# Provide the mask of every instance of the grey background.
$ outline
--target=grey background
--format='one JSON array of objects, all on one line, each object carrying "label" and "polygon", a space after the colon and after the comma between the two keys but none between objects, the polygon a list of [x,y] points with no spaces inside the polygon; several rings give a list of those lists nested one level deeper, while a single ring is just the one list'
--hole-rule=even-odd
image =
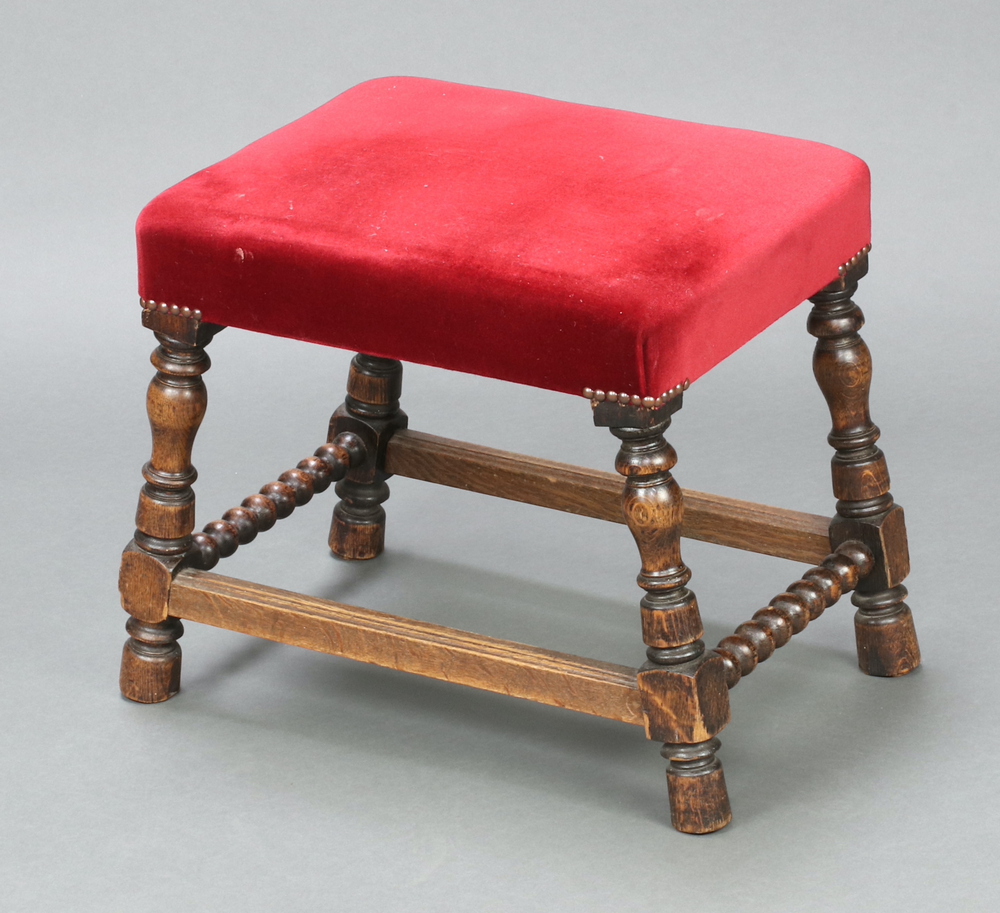
[{"label": "grey background", "polygon": [[[996,904],[996,640],[992,628],[996,538],[996,254],[998,242],[998,5],[985,2],[697,3],[406,2],[4,2],[0,8],[0,289],[3,630],[0,762],[0,908],[7,910],[655,910],[991,910]],[[371,76],[422,75],[825,141],[865,157],[874,171],[875,252],[860,298],[877,367],[873,402],[899,501],[907,507],[914,570],[909,583],[926,665],[906,680],[870,680],[855,670],[850,605],[838,606],[736,690],[722,753],[737,818],[729,829],[705,839],[680,836],[668,827],[662,760],[637,729],[189,625],[184,641],[184,691],[168,704],[142,708],[117,697],[116,675],[124,622],[115,589],[118,554],[128,537],[148,439],[142,403],[152,339],[138,326],[132,226],[140,207],[160,190]],[[324,544],[332,494],[319,498],[224,566],[233,575],[613,661],[639,662],[635,549],[623,529],[397,479],[393,486],[387,554],[375,565],[347,566],[330,559]],[[696,385],[671,430],[684,486],[821,513],[830,512],[825,408],[812,382],[802,308]],[[213,342],[209,416],[196,448],[200,516],[211,519],[315,449],[345,382],[349,354],[228,331]],[[404,398],[413,428],[609,469],[615,442],[592,425],[584,400],[408,366]],[[712,639],[723,636],[799,574],[798,565],[690,543],[686,551]]]}]

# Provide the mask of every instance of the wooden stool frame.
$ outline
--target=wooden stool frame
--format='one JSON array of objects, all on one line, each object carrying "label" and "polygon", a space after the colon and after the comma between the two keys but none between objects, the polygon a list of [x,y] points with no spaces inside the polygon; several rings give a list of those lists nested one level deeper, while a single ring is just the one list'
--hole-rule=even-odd
[{"label": "wooden stool frame", "polygon": [[[868,409],[871,357],[859,333],[864,318],[851,297],[868,268],[865,251],[842,268],[840,279],[813,296],[808,331],[817,338],[813,370],[832,414],[833,485],[838,507],[832,519],[682,490],[670,474],[677,455],[662,435],[682,402],[682,393],[652,407],[613,393],[591,393],[595,424],[608,427],[621,443],[613,475],[409,431],[399,403],[402,367],[398,361],[359,355],[352,360],[346,400],[331,417],[327,444],[195,534],[192,447],[207,404],[202,374],[210,367],[205,347],[220,327],[201,322],[201,314],[144,301],[143,322],[159,340],[147,402],[154,446],[138,504],[136,533],[123,554],[120,579],[122,603],[129,615],[121,672],[121,691],[130,700],[149,703],[167,700],[180,689],[182,619],[639,725],[664,747],[672,823],[683,833],[707,833],[724,827],[732,818],[716,738],[730,720],[728,690],[848,591],[853,591],[859,665],[867,675],[903,676],[919,665],[919,652],[903,581],[909,569],[903,512],[890,495],[885,459]],[[383,549],[387,479],[396,474],[628,525],[640,552],[641,624],[648,661],[637,670],[309,597],[210,573],[210,568],[335,482],[338,496],[330,534],[330,549],[344,559],[374,559]],[[816,564],[714,649],[706,651],[699,610],[680,551],[681,536]]]}]

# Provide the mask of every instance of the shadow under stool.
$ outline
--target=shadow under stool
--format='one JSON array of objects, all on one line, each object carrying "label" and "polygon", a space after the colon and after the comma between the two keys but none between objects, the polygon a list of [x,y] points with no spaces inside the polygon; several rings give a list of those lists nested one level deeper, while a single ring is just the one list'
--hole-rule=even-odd
[{"label": "shadow under stool", "polygon": [[[123,554],[119,589],[129,618],[121,672],[122,694],[136,702],[163,702],[179,691],[181,618],[638,725],[663,745],[673,825],[689,834],[716,831],[732,818],[716,738],[730,719],[728,691],[844,594],[853,591],[859,665],[866,674],[898,677],[919,665],[919,651],[902,581],[908,573],[906,532],[869,413],[870,354],[859,333],[864,317],[850,298],[867,270],[870,231],[868,170],[861,160],[825,145],[422,79],[398,78],[369,81],[165,192],[146,207],[137,224],[142,321],[158,338],[147,404],[154,445],[139,500],[135,535]],[[209,569],[336,482],[329,546],[342,559],[373,559],[383,550],[387,479],[394,474],[627,524],[638,546],[641,626],[646,660],[637,670],[220,577]],[[829,406],[836,515],[831,519],[681,490],[671,474],[677,455],[663,437],[690,384],[808,297],[816,379]],[[207,343],[225,326],[354,350],[345,402],[332,414],[326,444],[196,533],[192,446],[206,409]],[[400,405],[402,360],[585,396],[596,422],[620,441],[614,473],[591,471],[411,431]],[[699,609],[679,547],[682,536],[815,564],[714,649],[706,649]]]}]

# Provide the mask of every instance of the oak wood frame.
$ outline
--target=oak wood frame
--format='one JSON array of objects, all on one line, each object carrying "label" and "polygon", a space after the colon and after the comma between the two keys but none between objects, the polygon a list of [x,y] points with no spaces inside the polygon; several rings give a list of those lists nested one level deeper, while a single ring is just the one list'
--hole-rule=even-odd
[{"label": "oak wood frame", "polygon": [[[919,664],[919,652],[901,581],[909,569],[902,513],[888,492],[888,476],[867,407],[871,359],[857,332],[864,320],[850,298],[867,266],[863,258],[842,279],[814,296],[808,329],[818,338],[814,370],[833,417],[834,489],[839,500],[834,519],[681,490],[670,473],[677,456],[662,437],[683,397],[652,409],[595,401],[594,423],[608,427],[621,442],[615,475],[409,431],[399,401],[402,369],[398,362],[361,355],[352,361],[346,402],[332,416],[326,445],[195,534],[192,448],[207,402],[201,375],[210,367],[205,347],[219,329],[196,318],[146,307],[142,319],[161,343],[151,358],[157,370],[146,397],[154,444],[139,502],[136,533],[123,554],[120,583],[129,636],[123,651],[121,689],[127,699],[150,703],[167,700],[179,690],[182,618],[337,655],[643,726],[648,736],[664,743],[672,822],[681,832],[706,833],[726,826],[731,815],[716,737],[729,721],[728,690],[843,595],[854,590],[859,663],[867,674],[900,676]],[[208,573],[208,569],[335,482],[341,500],[335,509],[329,547],[343,558],[368,559],[382,551],[388,479],[394,474],[625,524],[631,529],[642,559],[640,611],[648,661],[638,670],[353,607]],[[680,553],[681,536],[816,565],[712,650],[706,650],[698,607]]]}]

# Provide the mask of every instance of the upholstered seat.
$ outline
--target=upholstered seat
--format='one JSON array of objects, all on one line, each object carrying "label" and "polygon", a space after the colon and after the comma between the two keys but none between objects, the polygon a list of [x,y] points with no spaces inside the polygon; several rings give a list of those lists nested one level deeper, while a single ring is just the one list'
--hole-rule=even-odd
[{"label": "upholstered seat", "polygon": [[[903,580],[909,571],[906,532],[868,407],[872,358],[859,334],[864,318],[851,298],[869,265],[869,171],[856,157],[823,145],[426,80],[402,78],[371,81],[163,193],[146,208],[137,224],[143,321],[159,340],[146,402],[153,438],[132,539],[122,558],[120,588],[129,635],[122,654],[121,690],[131,700],[156,704],[179,690],[181,618],[636,725],[664,746],[672,824],[683,832],[704,833],[724,827],[732,816],[716,738],[730,720],[729,690],[852,590],[859,666],[873,676],[904,676],[921,661]],[[427,481],[626,524],[639,547],[641,644],[633,667],[573,656],[215,575],[210,569],[335,483],[337,496],[328,545],[340,559],[373,559],[383,551],[388,481],[392,476]],[[833,519],[682,490],[670,472],[678,457],[663,435],[697,378],[808,296],[813,304],[806,327],[817,341],[812,368],[832,414]],[[207,406],[208,342],[227,325],[354,350],[344,402],[332,413],[324,445],[195,533],[193,443]],[[419,362],[590,397],[593,421],[619,439],[615,473],[602,473],[412,431],[401,405],[403,361]],[[683,536],[815,565],[710,649],[680,545]],[[254,365],[253,384],[266,383],[266,372]]]},{"label": "upholstered seat", "polygon": [[741,130],[701,125],[423,79],[401,78],[369,81],[165,192],[148,206],[138,222],[141,297],[201,311],[207,321],[575,393],[587,388],[654,397],[696,379],[786,312],[838,277],[838,268],[870,242],[868,170],[861,160],[828,146]]}]

